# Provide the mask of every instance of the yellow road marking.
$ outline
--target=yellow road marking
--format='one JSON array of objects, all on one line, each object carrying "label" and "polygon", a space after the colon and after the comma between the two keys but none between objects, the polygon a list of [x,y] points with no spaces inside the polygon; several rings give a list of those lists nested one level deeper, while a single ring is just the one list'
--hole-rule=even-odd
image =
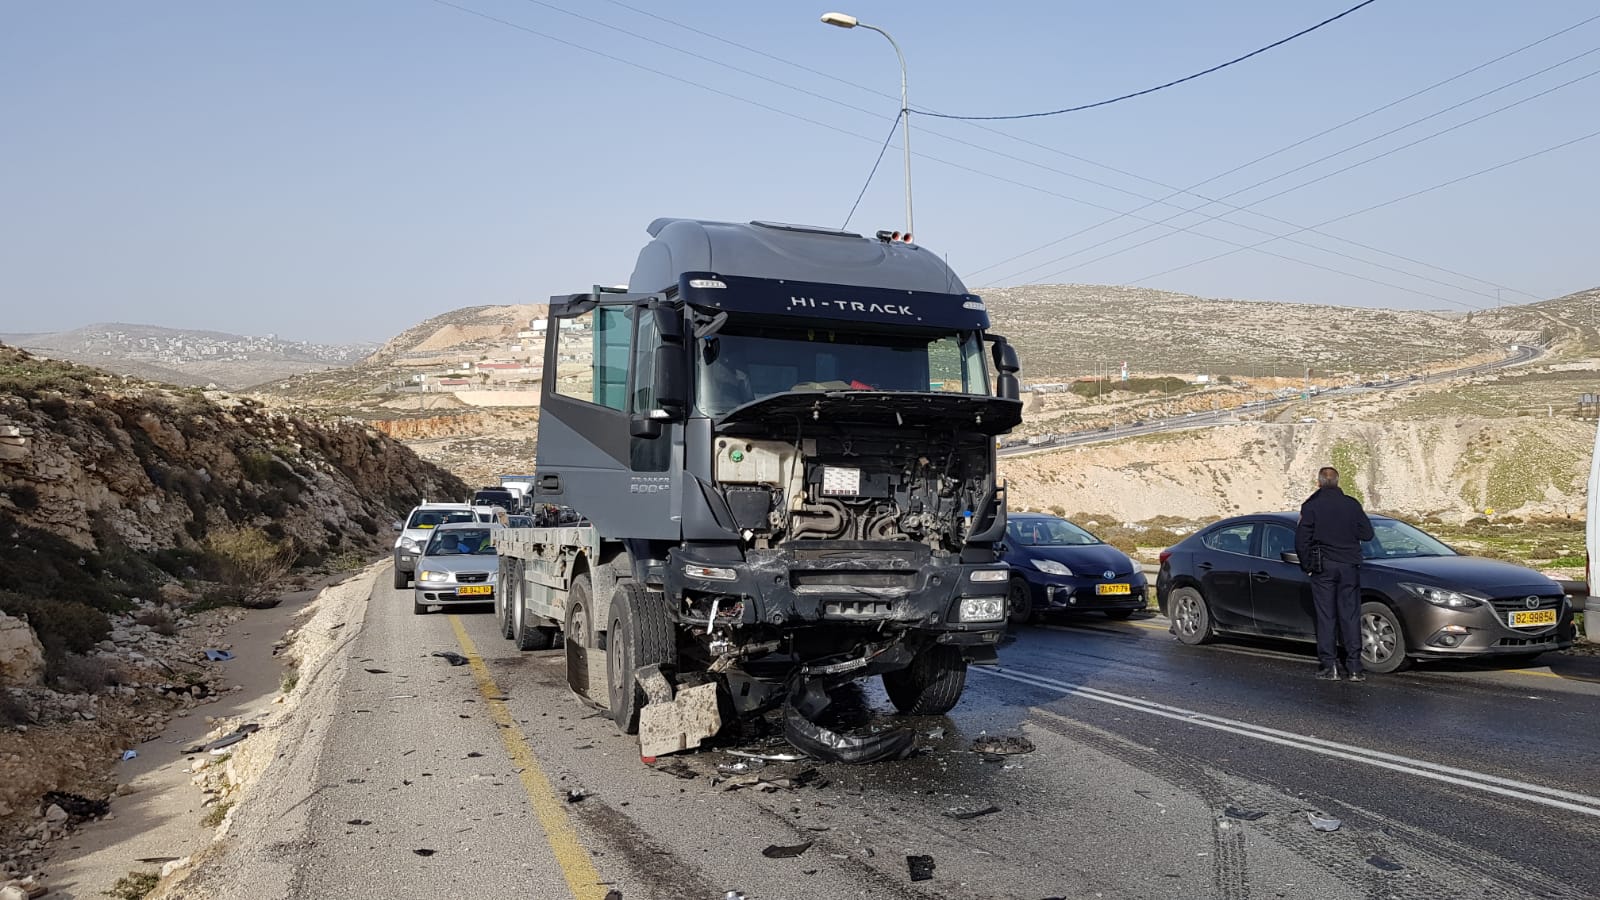
[{"label": "yellow road marking", "polygon": [[511,760],[520,770],[520,780],[575,900],[603,900],[606,890],[600,885],[601,877],[556,796],[553,786],[539,765],[526,739],[517,726],[497,686],[457,615],[449,615],[449,619],[461,649],[468,660],[476,684],[502,737],[505,748]]}]

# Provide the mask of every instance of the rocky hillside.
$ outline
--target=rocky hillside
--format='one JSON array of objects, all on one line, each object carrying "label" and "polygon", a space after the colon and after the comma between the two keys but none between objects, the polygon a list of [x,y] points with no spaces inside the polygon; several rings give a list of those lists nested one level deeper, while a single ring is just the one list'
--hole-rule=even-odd
[{"label": "rocky hillside", "polygon": [[367,362],[373,364],[400,364],[409,358],[424,359],[445,356],[459,356],[463,353],[494,348],[515,337],[516,332],[529,329],[531,321],[546,316],[547,308],[543,303],[468,307],[439,315],[412,326],[394,337],[368,358]]},{"label": "rocky hillside", "polygon": [[1048,382],[1112,371],[1125,359],[1134,375],[1160,373],[1302,376],[1308,365],[1316,375],[1399,373],[1449,365],[1480,355],[1498,353],[1495,339],[1475,322],[1423,312],[1256,301],[1211,299],[1134,287],[1093,285],[1030,285],[981,291],[997,329],[1017,343],[1027,382]]}]

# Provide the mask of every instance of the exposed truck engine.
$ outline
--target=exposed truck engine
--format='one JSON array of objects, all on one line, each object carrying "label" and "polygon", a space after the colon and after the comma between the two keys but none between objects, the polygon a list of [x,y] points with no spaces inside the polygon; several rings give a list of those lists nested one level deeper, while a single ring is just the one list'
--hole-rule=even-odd
[{"label": "exposed truck engine", "polygon": [[537,528],[506,529],[500,537],[502,631],[524,649],[548,648],[562,635],[569,683],[585,701],[604,709],[629,733],[640,730],[644,756],[693,747],[732,718],[788,703],[803,741],[830,688],[853,679],[879,675],[899,711],[922,714],[946,712],[960,699],[968,663],[992,662],[1005,622],[1008,573],[994,550],[1005,529],[1005,487],[996,480],[996,438],[1020,421],[1016,354],[1004,338],[990,333],[986,308],[933,253],[909,243],[818,228],[663,219],[654,223],[628,286],[551,298],[541,395],[541,435],[531,490]]}]

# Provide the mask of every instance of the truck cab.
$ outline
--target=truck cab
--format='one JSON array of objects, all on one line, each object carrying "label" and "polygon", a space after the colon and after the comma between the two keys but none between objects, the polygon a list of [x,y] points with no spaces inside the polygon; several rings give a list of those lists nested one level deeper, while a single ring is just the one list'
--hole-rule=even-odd
[{"label": "truck cab", "polygon": [[[533,559],[525,614],[565,628],[570,682],[590,702],[609,707],[625,729],[636,724],[635,670],[650,665],[714,675],[741,712],[809,688],[814,699],[838,682],[880,674],[894,703],[906,712],[941,713],[957,702],[968,663],[992,661],[1005,624],[1008,572],[994,550],[1006,530],[1004,486],[996,479],[996,438],[1021,421],[1017,355],[1003,338],[989,332],[988,310],[932,252],[895,240],[801,226],[657,219],[626,289],[606,288],[552,299],[545,357],[539,449],[531,501],[572,521],[558,568]],[[510,556],[552,555],[550,530]]]}]

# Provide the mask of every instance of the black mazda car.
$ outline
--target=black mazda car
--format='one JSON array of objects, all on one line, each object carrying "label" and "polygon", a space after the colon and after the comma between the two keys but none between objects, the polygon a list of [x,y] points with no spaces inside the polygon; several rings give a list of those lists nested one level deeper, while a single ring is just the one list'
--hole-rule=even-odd
[{"label": "black mazda car", "polygon": [[[1558,583],[1530,569],[1498,561],[1461,555],[1420,529],[1391,518],[1371,516],[1375,538],[1363,543],[1361,630],[1364,667],[1378,673],[1396,672],[1416,659],[1494,656],[1525,662],[1548,650],[1565,649],[1574,641],[1573,612]],[[1294,552],[1295,512],[1233,517],[1208,526],[1162,553],[1156,591],[1160,610],[1172,620],[1174,634],[1185,643],[1202,644],[1227,633],[1315,641],[1315,620],[1308,576],[1302,572]]]},{"label": "black mazda car", "polygon": [[1043,514],[1016,513],[1008,515],[1007,535],[1001,548],[1004,561],[1012,568],[1010,595],[1010,617],[1013,622],[1028,622],[1050,612],[1099,612],[1114,619],[1125,619],[1147,606],[1148,582],[1142,570],[1127,555],[1065,519]]}]

